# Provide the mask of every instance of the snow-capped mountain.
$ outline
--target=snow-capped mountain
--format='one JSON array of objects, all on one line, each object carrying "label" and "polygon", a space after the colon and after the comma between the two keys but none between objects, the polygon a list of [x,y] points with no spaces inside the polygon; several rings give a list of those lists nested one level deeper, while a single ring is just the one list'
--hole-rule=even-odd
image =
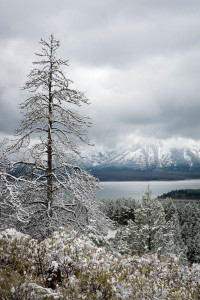
[{"label": "snow-capped mountain", "polygon": [[84,167],[88,169],[92,169],[119,168],[126,168],[130,170],[139,171],[162,170],[193,170],[200,167],[200,146],[196,144],[196,145],[189,146],[184,148],[178,147],[167,148],[160,144],[142,145],[136,144],[131,146],[103,152],[94,152],[86,156],[83,162]]}]

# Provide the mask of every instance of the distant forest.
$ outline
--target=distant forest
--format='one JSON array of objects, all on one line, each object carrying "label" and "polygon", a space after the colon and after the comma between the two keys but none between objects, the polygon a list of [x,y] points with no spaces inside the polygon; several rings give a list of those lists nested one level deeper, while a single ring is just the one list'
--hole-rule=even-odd
[{"label": "distant forest", "polygon": [[196,200],[200,200],[200,189],[181,189],[179,190],[174,190],[170,192],[164,194],[158,197],[158,199],[164,199],[168,198],[177,199],[187,199]]},{"label": "distant forest", "polygon": [[92,167],[94,168],[86,168],[87,172],[88,171],[96,177],[101,181],[144,181],[153,180],[160,181],[165,180],[169,181],[172,180],[199,179],[200,177],[200,169],[192,171],[184,170],[186,169],[180,170],[165,170],[167,169],[159,170],[136,170],[125,168],[112,167],[104,168]]}]

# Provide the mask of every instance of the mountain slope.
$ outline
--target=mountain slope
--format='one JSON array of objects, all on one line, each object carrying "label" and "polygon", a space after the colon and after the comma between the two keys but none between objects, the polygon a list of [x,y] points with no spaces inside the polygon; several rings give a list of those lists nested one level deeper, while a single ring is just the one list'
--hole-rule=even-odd
[{"label": "mountain slope", "polygon": [[[88,170],[101,179],[103,173],[106,177],[116,177],[120,180],[130,180],[134,179],[130,177],[141,177],[146,174],[145,179],[152,177],[152,179],[159,179],[160,174],[167,179],[173,179],[196,178],[200,178],[200,146],[196,145],[193,145],[189,147],[181,148],[167,148],[160,144],[142,145],[137,144],[124,148],[119,148],[114,150],[102,152],[95,152],[88,155],[85,158],[82,162],[83,167]],[[158,178],[154,178],[156,173]],[[112,178],[108,179],[106,180],[113,180]]]}]

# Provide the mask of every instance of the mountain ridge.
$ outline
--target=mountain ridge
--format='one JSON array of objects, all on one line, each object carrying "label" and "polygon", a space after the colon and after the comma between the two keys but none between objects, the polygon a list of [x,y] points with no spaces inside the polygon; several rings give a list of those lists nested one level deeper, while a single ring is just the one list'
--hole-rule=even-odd
[{"label": "mountain ridge", "polygon": [[95,151],[89,154],[82,160],[81,164],[85,169],[90,171],[101,180],[109,180],[113,180],[113,175],[115,179],[123,180],[123,175],[125,180],[138,180],[143,178],[148,179],[154,179],[158,180],[160,175],[161,179],[165,178],[169,180],[195,178],[200,178],[200,146],[196,144],[185,147],[173,147],[169,148],[165,147],[161,144],[147,144],[145,145],[135,144],[128,147],[122,147],[117,149],[106,151]]}]

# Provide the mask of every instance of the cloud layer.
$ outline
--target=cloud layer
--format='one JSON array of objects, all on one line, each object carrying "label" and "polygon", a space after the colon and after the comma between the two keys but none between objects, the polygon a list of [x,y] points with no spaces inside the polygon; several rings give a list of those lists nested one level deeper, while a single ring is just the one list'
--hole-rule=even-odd
[{"label": "cloud layer", "polygon": [[42,38],[47,39],[51,33],[61,41],[60,56],[70,60],[69,75],[79,89],[84,91],[91,100],[91,106],[82,109],[83,113],[90,116],[93,120],[93,126],[89,132],[91,138],[98,146],[112,147],[124,143],[130,143],[137,139],[186,140],[200,140],[200,124],[199,120],[200,102],[200,1],[172,0],[167,1],[129,0],[122,1],[106,0],[99,1],[85,0],[42,0],[38,1],[30,0],[9,0],[0,2],[0,24],[1,28],[0,41],[0,135],[11,134],[15,128],[19,126],[20,115],[16,105],[26,97],[18,88],[23,85],[30,70],[34,55],[39,49],[38,41]]}]

